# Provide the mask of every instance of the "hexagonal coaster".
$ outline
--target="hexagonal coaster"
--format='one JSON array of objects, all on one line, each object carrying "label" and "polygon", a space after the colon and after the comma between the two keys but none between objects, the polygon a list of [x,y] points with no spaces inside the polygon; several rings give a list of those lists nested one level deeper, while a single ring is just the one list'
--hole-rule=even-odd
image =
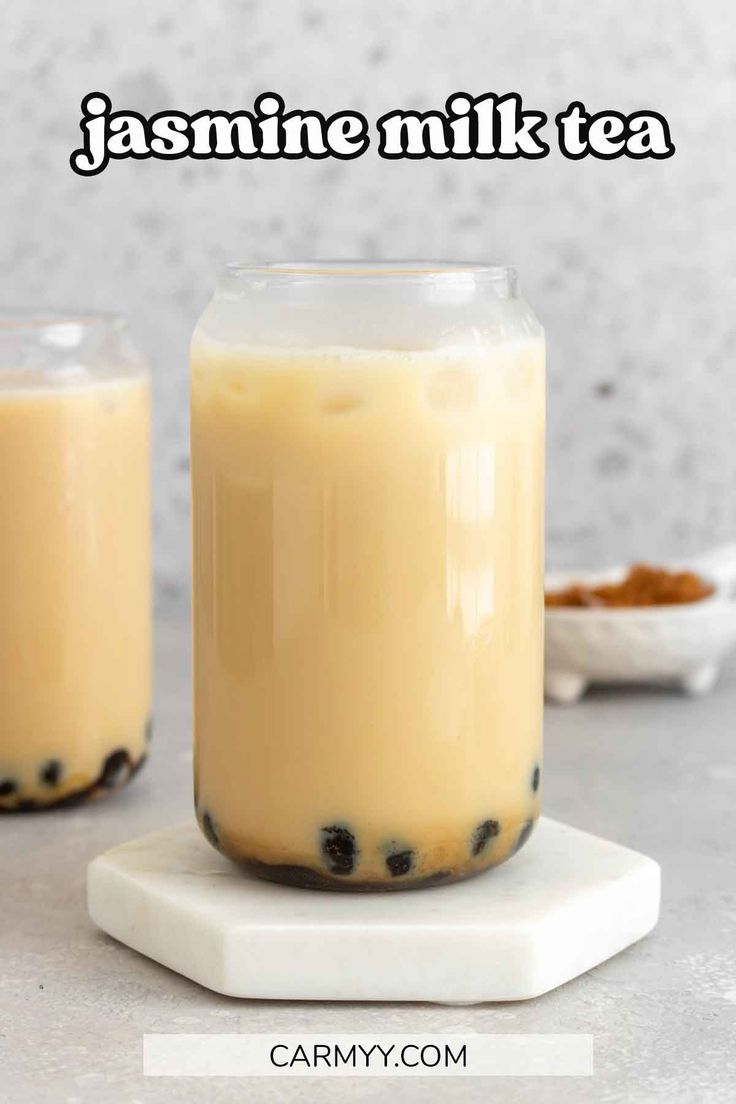
[{"label": "hexagonal coaster", "polygon": [[341,894],[279,886],[246,875],[208,846],[195,825],[174,827],[119,846],[93,860],[88,871],[89,914],[99,927],[125,944],[209,988],[231,996],[268,999],[424,1001],[469,1003],[526,999],[540,995],[589,970],[648,933],[657,923],[660,892],[660,866],[649,857],[543,817],[527,846],[509,862],[465,882],[443,887],[372,894]]}]

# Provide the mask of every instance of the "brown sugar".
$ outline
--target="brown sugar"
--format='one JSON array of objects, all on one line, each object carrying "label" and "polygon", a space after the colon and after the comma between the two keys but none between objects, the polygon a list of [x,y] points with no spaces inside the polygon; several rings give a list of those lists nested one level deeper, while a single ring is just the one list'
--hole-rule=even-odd
[{"label": "brown sugar", "polygon": [[545,606],[550,607],[606,607],[610,608],[656,606],[682,604],[700,601],[713,593],[714,587],[692,571],[673,572],[663,568],[642,564],[635,564],[630,567],[623,581],[592,586],[581,583],[574,583],[562,590],[545,593]]}]

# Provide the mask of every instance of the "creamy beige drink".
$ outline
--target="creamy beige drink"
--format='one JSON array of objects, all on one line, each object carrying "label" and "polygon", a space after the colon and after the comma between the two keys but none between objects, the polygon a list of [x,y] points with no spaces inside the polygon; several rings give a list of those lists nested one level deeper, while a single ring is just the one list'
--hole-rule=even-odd
[{"label": "creamy beige drink", "polygon": [[340,888],[402,887],[461,877],[502,861],[524,842],[538,813],[541,752],[544,351],[540,331],[421,350],[340,347],[272,348],[218,341],[207,318],[192,342],[192,418],[195,584],[195,702],[197,810],[204,832],[220,850],[273,878]]},{"label": "creamy beige drink", "polygon": [[0,371],[0,791],[0,811],[25,810],[108,792],[127,778],[144,759],[151,700],[150,673],[149,388],[144,375],[96,378],[83,372],[58,379],[46,371]]}]

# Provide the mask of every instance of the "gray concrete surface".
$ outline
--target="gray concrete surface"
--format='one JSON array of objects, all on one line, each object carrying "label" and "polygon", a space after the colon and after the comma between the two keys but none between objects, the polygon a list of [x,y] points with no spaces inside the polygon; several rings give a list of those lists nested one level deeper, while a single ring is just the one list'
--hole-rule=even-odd
[{"label": "gray concrete surface", "polygon": [[[71,811],[3,817],[0,928],[0,1099],[9,1104],[140,1104],[249,1101],[255,1104],[394,1100],[399,1091],[404,1104],[505,1101],[541,1104],[732,1104],[736,1090],[736,850],[734,839],[736,672],[732,665],[711,697],[699,701],[655,690],[593,692],[578,708],[548,708],[546,722],[545,809],[550,815],[653,855],[663,866],[664,894],[661,923],[652,936],[577,980],[535,1001],[461,1008],[426,1005],[297,1004],[234,1000],[205,990],[100,934],[87,919],[84,897],[85,865],[100,849],[191,816],[191,777],[188,630],[184,622],[166,621],[158,627],[156,728],[150,764],[128,790],[106,803]],[[458,1079],[393,1081],[382,1079],[220,1081],[143,1079],[141,1069],[143,1032],[593,1032],[597,1068],[593,1079]]]}]

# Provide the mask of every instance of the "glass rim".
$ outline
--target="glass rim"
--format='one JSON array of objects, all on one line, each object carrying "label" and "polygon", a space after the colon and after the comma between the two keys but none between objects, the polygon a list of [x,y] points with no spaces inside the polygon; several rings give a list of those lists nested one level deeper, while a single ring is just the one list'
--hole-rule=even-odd
[{"label": "glass rim", "polygon": [[103,327],[118,329],[124,327],[125,321],[122,315],[113,311],[79,310],[56,308],[0,308],[0,331],[15,330],[41,331],[62,326],[71,325],[88,329]]},{"label": "glass rim", "polygon": [[234,261],[224,264],[224,274],[234,278],[249,278],[260,281],[264,280],[276,283],[289,281],[330,282],[338,280],[353,282],[385,282],[426,284],[467,282],[515,284],[517,277],[516,267],[501,264],[469,261],[399,259],[389,260],[314,259],[301,261],[255,263]]}]

